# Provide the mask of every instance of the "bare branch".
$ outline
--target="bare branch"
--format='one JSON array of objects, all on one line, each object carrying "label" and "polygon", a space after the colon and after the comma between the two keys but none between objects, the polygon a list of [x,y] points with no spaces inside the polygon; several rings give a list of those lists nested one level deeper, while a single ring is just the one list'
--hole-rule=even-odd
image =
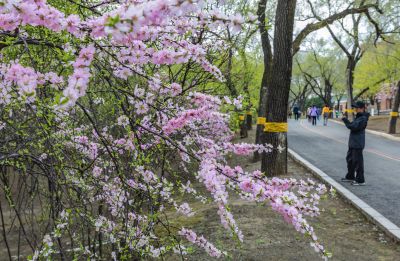
[{"label": "bare branch", "polygon": [[297,53],[300,49],[300,46],[303,40],[311,33],[327,26],[338,20],[347,16],[347,15],[367,12],[369,9],[373,8],[379,10],[377,4],[369,4],[356,8],[352,8],[344,10],[341,12],[332,15],[325,19],[322,19],[318,17],[316,17],[319,21],[314,23],[308,24],[298,35],[295,39],[293,43],[293,55]]}]

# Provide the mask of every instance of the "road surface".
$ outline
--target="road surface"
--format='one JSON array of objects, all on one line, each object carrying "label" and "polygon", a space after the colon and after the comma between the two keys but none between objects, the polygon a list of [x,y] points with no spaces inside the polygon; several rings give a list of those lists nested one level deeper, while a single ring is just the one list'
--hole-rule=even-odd
[{"label": "road surface", "polygon": [[[343,185],[368,204],[398,226],[400,226],[400,142],[394,141],[372,134],[366,133],[366,147],[364,151],[364,161],[366,186],[352,186],[348,183],[341,182]],[[349,131],[345,126],[330,122],[327,126],[323,126],[322,121],[318,121],[318,126],[313,126],[305,119],[298,121],[290,120],[288,137],[289,147],[311,163],[323,171],[332,178],[339,182],[341,178],[345,176],[347,170],[345,158],[348,147],[347,143],[348,139]]]}]

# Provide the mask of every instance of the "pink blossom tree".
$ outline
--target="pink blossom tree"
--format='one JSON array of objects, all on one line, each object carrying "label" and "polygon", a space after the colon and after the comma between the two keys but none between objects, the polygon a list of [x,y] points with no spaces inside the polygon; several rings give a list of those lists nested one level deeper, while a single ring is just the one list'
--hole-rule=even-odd
[{"label": "pink blossom tree", "polygon": [[[62,5],[41,0],[5,0],[0,6],[0,35],[6,39],[1,46],[2,61],[0,65],[0,140],[1,184],[7,203],[0,205],[0,214],[7,208],[17,220],[19,232],[24,236],[24,244],[31,252],[30,260],[53,258],[67,259],[130,259],[142,257],[160,257],[174,252],[181,255],[188,253],[186,244],[191,243],[203,249],[212,257],[223,257],[226,253],[190,228],[178,227],[170,218],[174,213],[191,218],[197,213],[188,203],[178,199],[181,194],[204,203],[211,201],[217,205],[222,226],[234,237],[242,242],[243,236],[229,205],[229,189],[238,193],[244,198],[256,202],[266,202],[298,231],[309,238],[313,247],[324,257],[328,256],[305,217],[319,215],[318,203],[326,188],[309,180],[267,178],[260,171],[248,172],[237,166],[228,166],[226,158],[227,154],[249,155],[255,152],[269,152],[277,148],[267,145],[236,144],[232,142],[233,133],[229,127],[229,114],[222,113],[230,100],[199,92],[198,85],[225,80],[218,67],[212,63],[213,57],[226,49],[223,42],[214,35],[227,26],[233,26],[236,31],[249,19],[219,13],[214,3],[200,0],[142,0],[92,2],[75,2]],[[192,186],[192,182],[200,182],[207,192],[203,193]],[[6,234],[3,235],[9,257],[13,254]],[[240,106],[240,99],[233,99],[232,106]]]}]

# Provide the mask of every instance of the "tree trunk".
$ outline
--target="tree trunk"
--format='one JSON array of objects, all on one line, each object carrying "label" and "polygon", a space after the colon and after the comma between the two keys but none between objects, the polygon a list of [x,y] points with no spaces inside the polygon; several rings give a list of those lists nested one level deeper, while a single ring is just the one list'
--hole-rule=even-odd
[{"label": "tree trunk", "polygon": [[247,130],[251,130],[252,128],[252,114],[247,114],[246,116],[246,120]]},{"label": "tree trunk", "polygon": [[396,127],[398,116],[399,109],[400,105],[400,81],[398,81],[396,91],[394,102],[393,104],[391,116],[389,122],[388,133],[391,134],[395,134],[396,132]]},{"label": "tree trunk", "polygon": [[[240,137],[243,138],[247,138],[248,136],[247,126],[246,122],[246,118],[244,118],[244,119],[240,121]],[[244,115],[243,117],[245,117]]]},{"label": "tree trunk", "polygon": [[[275,19],[274,40],[274,51],[272,67],[271,82],[267,86],[267,102],[266,106],[267,112],[267,122],[279,126],[287,124],[287,108],[291,82],[293,57],[292,54],[294,21],[296,5],[296,0],[279,0],[277,6]],[[275,176],[287,173],[287,132],[281,127],[274,129],[273,126],[265,132],[265,143],[272,145],[274,149],[269,153],[264,153],[262,159],[262,171],[269,176]]]},{"label": "tree trunk", "polygon": [[228,51],[228,58],[227,67],[225,75],[227,88],[229,89],[230,93],[231,96],[236,97],[238,96],[238,93],[234,84],[233,85],[232,76],[233,57],[233,51],[231,46]]},{"label": "tree trunk", "polygon": [[[266,9],[267,0],[260,0],[258,6],[257,12],[259,23],[259,29],[264,57],[263,61],[264,63],[264,68],[262,80],[260,90],[258,113],[258,118],[265,118],[267,110],[266,111],[267,97],[267,88],[270,78],[271,74],[272,56],[272,50],[271,45],[265,23],[266,17],[265,15]],[[257,124],[256,137],[255,144],[262,144],[264,139],[264,125],[260,124]],[[257,161],[261,158],[258,152],[254,152],[254,161]]]},{"label": "tree trunk", "polygon": [[[353,92],[354,74],[355,64],[354,60],[349,58],[346,69],[346,76],[347,102],[346,109],[350,110],[351,109],[352,109],[351,105],[353,104]],[[353,117],[353,113],[348,113],[346,110],[346,114],[350,121],[351,120],[355,117]]]}]

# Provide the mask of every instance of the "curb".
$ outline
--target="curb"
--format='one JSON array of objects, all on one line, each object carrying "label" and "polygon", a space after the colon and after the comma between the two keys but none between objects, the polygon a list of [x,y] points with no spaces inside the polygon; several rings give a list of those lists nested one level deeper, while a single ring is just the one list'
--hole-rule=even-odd
[{"label": "curb", "polygon": [[[385,133],[377,131],[366,129],[366,132],[372,134],[386,138],[392,140],[396,141],[400,141],[400,137],[396,137],[390,134]],[[328,121],[333,123],[345,126],[345,124],[341,122],[334,120]]]},{"label": "curb", "polygon": [[337,192],[340,195],[349,203],[362,212],[365,217],[373,223],[381,228],[387,236],[388,236],[393,240],[398,243],[400,242],[400,228],[362,200],[346,188],[330,177],[320,169],[313,165],[291,149],[288,149],[288,154],[293,160],[301,165],[307,169],[315,176],[324,183],[329,186],[332,186]]}]

